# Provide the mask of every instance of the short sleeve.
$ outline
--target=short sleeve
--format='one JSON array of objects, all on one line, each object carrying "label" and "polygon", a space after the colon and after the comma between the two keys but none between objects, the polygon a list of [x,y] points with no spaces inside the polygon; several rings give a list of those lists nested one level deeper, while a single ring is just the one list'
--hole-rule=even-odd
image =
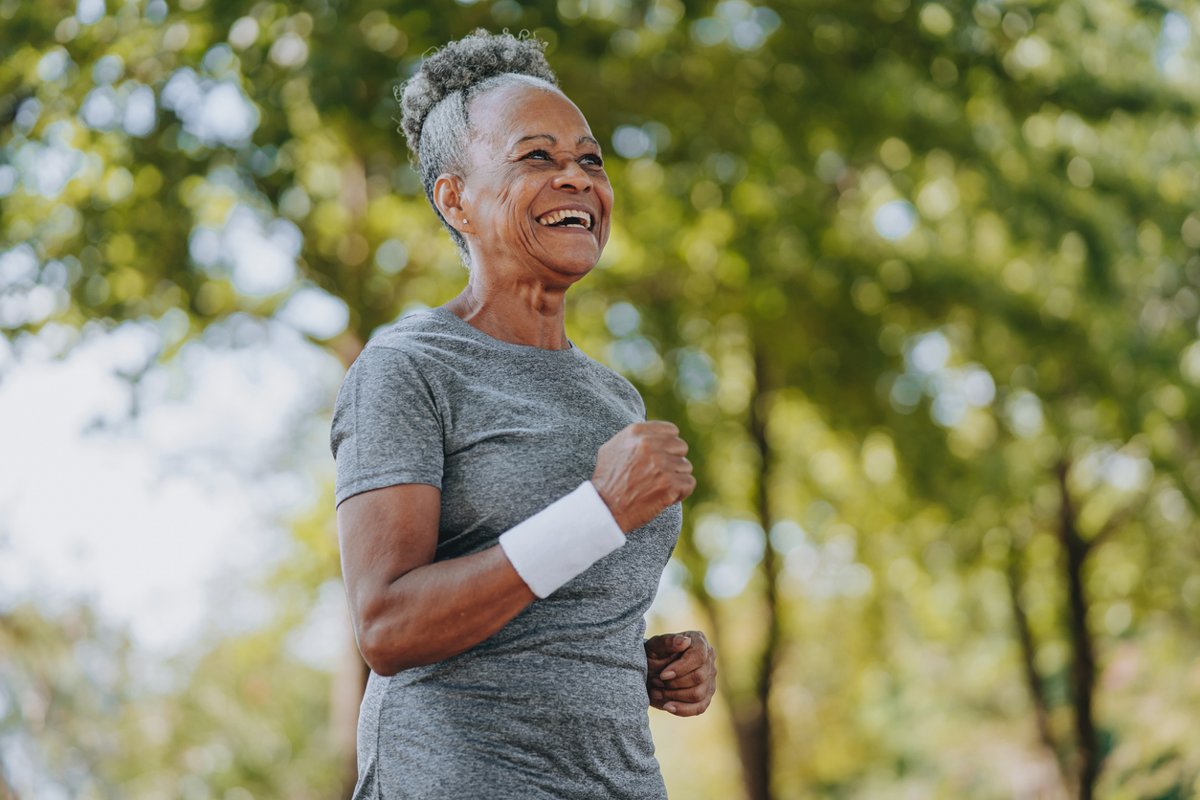
[{"label": "short sleeve", "polygon": [[444,453],[442,425],[435,397],[426,379],[418,370],[413,356],[404,350],[395,347],[367,345],[347,372],[335,401],[329,444],[336,464],[335,506],[350,496],[370,490],[403,483],[425,483],[441,488]]}]

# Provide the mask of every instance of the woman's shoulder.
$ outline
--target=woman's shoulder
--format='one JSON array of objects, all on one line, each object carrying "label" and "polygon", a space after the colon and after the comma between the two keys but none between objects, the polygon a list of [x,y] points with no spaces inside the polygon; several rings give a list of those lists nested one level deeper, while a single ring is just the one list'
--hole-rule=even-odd
[{"label": "woman's shoulder", "polygon": [[412,312],[391,323],[376,329],[368,339],[348,370],[346,379],[362,383],[378,382],[382,385],[418,380],[427,383],[436,378],[438,359],[436,354],[437,342],[431,335],[436,335],[436,325],[431,325],[426,312]]},{"label": "woman's shoulder", "polygon": [[453,331],[440,316],[430,309],[409,311],[393,322],[378,329],[368,339],[359,358],[367,357],[378,361],[401,362],[419,368],[435,369],[439,364],[445,365],[449,354],[460,349]]},{"label": "woman's shoulder", "polygon": [[392,322],[377,329],[368,340],[366,347],[381,347],[410,352],[415,352],[434,343],[448,331],[445,321],[431,309],[417,309],[406,312]]}]

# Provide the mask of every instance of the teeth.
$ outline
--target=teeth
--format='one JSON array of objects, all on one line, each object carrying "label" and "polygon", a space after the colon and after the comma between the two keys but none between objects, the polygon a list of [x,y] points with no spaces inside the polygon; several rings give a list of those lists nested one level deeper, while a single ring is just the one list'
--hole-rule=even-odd
[{"label": "teeth", "polygon": [[553,211],[539,217],[537,221],[544,226],[548,226],[556,224],[569,217],[573,217],[581,219],[585,222],[583,226],[573,225],[575,227],[582,227],[590,229],[592,222],[592,217],[587,211],[576,209],[565,209],[563,210]]}]

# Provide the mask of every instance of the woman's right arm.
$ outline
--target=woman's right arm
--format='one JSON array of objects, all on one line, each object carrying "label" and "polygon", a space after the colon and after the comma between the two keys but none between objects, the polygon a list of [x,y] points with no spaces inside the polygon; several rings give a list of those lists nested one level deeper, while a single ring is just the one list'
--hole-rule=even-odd
[{"label": "woman's right arm", "polygon": [[[336,509],[343,574],[358,645],[365,661],[378,675],[391,675],[402,669],[437,662],[465,651],[497,632],[536,598],[499,545],[459,558],[434,562],[440,516],[440,490],[430,484],[407,483],[359,493],[344,500]],[[688,496],[696,485],[676,426],[663,422],[646,422],[629,425],[600,448],[592,482],[624,533],[642,526],[667,506]]]},{"label": "woman's right arm", "polygon": [[386,487],[352,496],[338,505],[337,516],[342,566],[355,633],[362,656],[375,673],[387,676],[406,668],[439,661],[466,650],[495,633],[536,598],[498,546],[465,556],[434,563],[440,513],[440,490],[434,486],[414,483]]}]

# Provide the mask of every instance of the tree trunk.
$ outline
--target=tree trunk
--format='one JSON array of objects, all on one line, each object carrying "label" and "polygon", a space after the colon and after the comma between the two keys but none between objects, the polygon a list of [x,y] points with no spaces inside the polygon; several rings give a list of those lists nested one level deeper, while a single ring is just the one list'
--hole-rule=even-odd
[{"label": "tree trunk", "polygon": [[738,751],[743,770],[743,780],[748,800],[770,800],[770,790],[769,723],[767,717],[767,709],[761,705],[761,699],[758,698],[734,710],[734,723],[737,739]]},{"label": "tree trunk", "polygon": [[7,780],[3,769],[3,765],[0,763],[0,800],[17,800],[17,795]]},{"label": "tree trunk", "polygon": [[[330,700],[330,737],[339,765],[339,770],[342,780],[342,798],[351,798],[357,780],[357,757],[356,746],[358,715],[369,672],[359,653],[352,629],[351,622],[347,612],[343,651],[332,680]],[[338,356],[347,370],[363,349],[363,339],[348,332],[332,343],[332,349]]]},{"label": "tree trunk", "polygon": [[359,710],[363,696],[369,671],[359,653],[347,617],[346,643],[332,680],[330,723],[332,744],[338,760],[342,786],[342,798],[351,798],[357,781],[357,730]]},{"label": "tree trunk", "polygon": [[1094,721],[1094,697],[1096,677],[1094,643],[1087,624],[1089,606],[1084,584],[1084,571],[1091,546],[1079,533],[1067,481],[1069,466],[1065,460],[1056,467],[1061,499],[1058,535],[1064,552],[1068,595],[1068,627],[1072,653],[1071,680],[1078,763],[1078,795],[1081,800],[1092,800],[1102,764]]},{"label": "tree trunk", "polygon": [[[766,633],[757,668],[754,699],[735,714],[735,723],[747,794],[750,800],[771,800],[772,726],[770,703],[781,636],[778,596],[778,564],[768,536],[764,543],[763,572]],[[765,537],[769,532],[773,521],[771,508],[769,479],[773,456],[766,430],[770,387],[761,349],[755,340],[753,352],[756,394],[750,405],[748,422],[752,440],[758,455],[760,466],[756,497],[756,509]]]}]

